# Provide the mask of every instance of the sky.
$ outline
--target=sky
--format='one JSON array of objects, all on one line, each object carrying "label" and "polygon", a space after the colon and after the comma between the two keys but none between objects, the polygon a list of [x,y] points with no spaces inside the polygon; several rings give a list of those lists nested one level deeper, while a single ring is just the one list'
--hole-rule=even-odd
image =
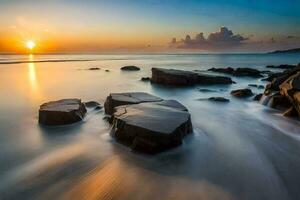
[{"label": "sky", "polygon": [[164,52],[169,53],[186,52],[264,52],[280,49],[300,48],[300,0],[294,0],[208,0],[95,0],[0,0],[0,53],[25,53],[29,51],[26,47],[26,42],[30,40],[35,42],[37,46],[32,50],[36,53],[150,53]]}]

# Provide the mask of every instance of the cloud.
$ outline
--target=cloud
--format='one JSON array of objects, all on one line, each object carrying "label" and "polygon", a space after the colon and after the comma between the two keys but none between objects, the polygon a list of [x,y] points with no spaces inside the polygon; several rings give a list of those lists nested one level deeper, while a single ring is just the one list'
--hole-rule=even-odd
[{"label": "cloud", "polygon": [[203,49],[221,49],[228,48],[241,45],[244,41],[248,40],[249,39],[239,34],[235,34],[230,30],[226,27],[221,27],[218,32],[210,33],[207,38],[205,38],[203,33],[200,33],[195,36],[196,37],[192,39],[190,35],[186,35],[185,39],[180,39],[182,40],[178,41],[174,38],[172,39],[171,44],[172,45],[178,48]]}]

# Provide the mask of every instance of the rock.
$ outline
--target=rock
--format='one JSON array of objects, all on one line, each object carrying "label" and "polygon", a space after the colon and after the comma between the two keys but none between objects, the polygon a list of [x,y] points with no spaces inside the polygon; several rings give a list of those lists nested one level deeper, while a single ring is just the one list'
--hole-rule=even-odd
[{"label": "rock", "polygon": [[112,117],[110,116],[104,116],[102,119],[110,123],[112,123]]},{"label": "rock", "polygon": [[234,72],[234,76],[242,76],[257,77],[262,77],[261,72],[259,70],[250,68],[237,68]]},{"label": "rock", "polygon": [[112,136],[116,138],[116,140],[130,147],[132,150],[147,153],[157,153],[182,144],[183,137],[192,132],[191,116],[185,107],[175,100],[165,100],[165,101],[127,105],[116,107],[116,111],[113,115],[113,125],[111,131]]},{"label": "rock", "polygon": [[90,102],[85,102],[84,105],[88,108],[94,108],[96,110],[101,110],[103,108],[100,103],[99,103],[95,101],[88,101]]},{"label": "rock", "polygon": [[300,65],[298,65],[298,66],[292,69],[284,70],[286,71],[277,74],[275,75],[277,76],[273,77],[272,82],[268,85],[266,86],[266,90],[280,91],[279,90],[279,86],[286,80],[291,76],[297,73],[298,72],[300,72]]},{"label": "rock", "polygon": [[273,66],[275,65],[271,65],[265,66],[268,68],[283,69],[291,69],[296,67],[296,65],[295,65],[281,64],[283,65]]},{"label": "rock", "polygon": [[198,91],[206,93],[207,92],[216,92],[218,91],[204,88],[200,88],[199,90],[198,88]]},{"label": "rock", "polygon": [[260,101],[261,97],[262,99],[263,94],[261,93],[256,95],[255,95],[253,99],[255,101]]},{"label": "rock", "polygon": [[62,125],[74,123],[82,120],[84,117],[86,113],[86,109],[84,104],[82,103],[80,99],[63,99],[61,100],[48,102],[41,105],[39,111],[39,123],[46,125]]},{"label": "rock", "polygon": [[281,72],[277,73],[270,73],[267,78],[262,79],[262,81],[269,81],[270,82],[275,78],[282,76],[284,74]]},{"label": "rock", "polygon": [[222,97],[210,97],[209,99],[210,101],[221,102],[229,102],[230,100],[226,98]]},{"label": "rock", "polygon": [[166,85],[187,86],[189,86],[197,84],[232,84],[233,82],[230,77],[216,76],[215,76],[204,74],[189,71],[170,69],[156,68],[152,68],[152,73],[151,82],[154,83]]},{"label": "rock", "polygon": [[296,112],[299,118],[300,114],[300,64],[297,64],[299,65],[291,69],[288,69],[280,73],[280,75],[274,78],[273,78],[272,82],[267,85],[264,94],[267,98],[269,101],[268,105],[271,107],[282,110],[285,110],[284,115],[285,116],[293,116]]},{"label": "rock", "polygon": [[142,76],[141,81],[150,81],[150,77],[143,77]]},{"label": "rock", "polygon": [[130,93],[111,93],[107,98],[104,105],[106,115],[107,114],[113,114],[114,110],[115,107],[123,105],[133,104],[137,104],[145,102],[156,102],[164,100],[160,98],[147,93],[141,92],[132,92]]},{"label": "rock", "polygon": [[84,102],[85,106],[88,107],[94,107],[101,106],[101,104],[95,101],[87,101],[89,102]]},{"label": "rock", "polygon": [[283,114],[283,116],[288,117],[294,117],[298,116],[297,112],[293,106],[292,106],[286,110]]},{"label": "rock", "polygon": [[226,67],[228,68],[212,68],[208,69],[208,71],[212,71],[214,72],[230,74],[236,76],[243,76],[258,77],[262,77],[261,72],[258,70],[250,68],[240,68],[234,69],[230,67]]},{"label": "rock", "polygon": [[107,69],[106,71],[105,69],[105,72],[109,72],[111,71]]},{"label": "rock", "polygon": [[280,92],[280,94],[290,101],[289,102],[294,106],[300,117],[300,106],[299,108],[300,102],[300,71],[295,74],[291,76],[287,79],[279,86]]},{"label": "rock", "polygon": [[127,71],[138,71],[141,69],[139,67],[135,66],[125,66],[120,68],[122,69],[120,70]]},{"label": "rock", "polygon": [[210,71],[221,73],[232,74],[233,74],[235,70],[233,68],[229,67],[225,68],[211,68],[207,70]]},{"label": "rock", "polygon": [[96,67],[92,67],[87,70],[100,70],[100,68]]},{"label": "rock", "polygon": [[241,89],[233,90],[231,91],[231,95],[235,96],[236,97],[244,98],[245,97],[249,97],[253,95],[252,91],[251,90],[246,88],[247,89]]}]

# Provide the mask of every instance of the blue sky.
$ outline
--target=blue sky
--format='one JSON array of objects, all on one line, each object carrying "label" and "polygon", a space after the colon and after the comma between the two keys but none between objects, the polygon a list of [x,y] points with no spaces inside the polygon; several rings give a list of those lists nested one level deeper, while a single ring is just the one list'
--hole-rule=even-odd
[{"label": "blue sky", "polygon": [[[111,46],[115,48],[119,46],[138,49],[147,46],[166,48],[167,44],[175,37],[179,41],[189,35],[193,38],[196,34],[203,32],[206,39],[211,33],[218,31],[224,25],[236,35],[241,35],[246,39],[240,41],[249,45],[241,45],[237,50],[249,51],[296,47],[299,43],[300,38],[300,0],[281,1],[277,0],[234,0],[168,0],[112,0],[108,1],[92,0],[55,0],[49,1],[43,0],[39,1],[27,0],[0,0],[0,33],[7,34],[7,27],[14,26],[27,35],[31,34],[40,38],[47,38],[39,33],[39,26],[61,36],[67,36],[74,41],[69,41],[74,48],[74,42],[79,41],[77,46],[86,45],[87,50],[89,45],[94,51],[102,41],[103,46]],[[85,41],[85,37],[92,38],[98,36],[103,37],[103,41],[99,38],[93,43],[96,45],[89,44],[90,40]],[[37,27],[29,31],[24,29],[24,25]],[[197,45],[197,49],[206,51],[206,49],[201,49],[201,45]],[[189,48],[187,44],[180,47]],[[77,32],[81,31],[82,39]]]}]

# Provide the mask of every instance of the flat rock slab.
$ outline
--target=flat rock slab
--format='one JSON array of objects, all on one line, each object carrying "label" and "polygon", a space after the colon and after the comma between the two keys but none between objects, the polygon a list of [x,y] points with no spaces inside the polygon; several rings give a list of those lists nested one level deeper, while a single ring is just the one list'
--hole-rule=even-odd
[{"label": "flat rock slab", "polygon": [[84,117],[86,113],[86,109],[84,104],[82,103],[80,99],[63,99],[61,100],[48,102],[41,105],[39,111],[39,123],[46,125],[64,125],[74,123],[82,120]]},{"label": "flat rock slab", "polygon": [[128,93],[111,93],[107,98],[104,105],[106,115],[107,114],[113,114],[114,110],[115,107],[123,105],[136,104],[147,102],[156,102],[164,100],[160,98],[150,94],[142,92],[130,92]]},{"label": "flat rock slab", "polygon": [[186,86],[189,86],[197,84],[209,85],[216,84],[232,84],[233,82],[230,77],[218,76],[214,76],[206,74],[188,71],[171,69],[156,68],[152,68],[152,73],[151,82],[164,85]]},{"label": "flat rock slab", "polygon": [[148,153],[155,153],[163,151],[170,148],[175,147],[181,144],[183,137],[192,132],[191,116],[185,107],[175,100],[164,100],[164,101],[148,103],[143,103],[116,107],[116,111],[113,115],[113,125],[111,133],[116,139],[118,141],[129,146],[133,150]]}]

